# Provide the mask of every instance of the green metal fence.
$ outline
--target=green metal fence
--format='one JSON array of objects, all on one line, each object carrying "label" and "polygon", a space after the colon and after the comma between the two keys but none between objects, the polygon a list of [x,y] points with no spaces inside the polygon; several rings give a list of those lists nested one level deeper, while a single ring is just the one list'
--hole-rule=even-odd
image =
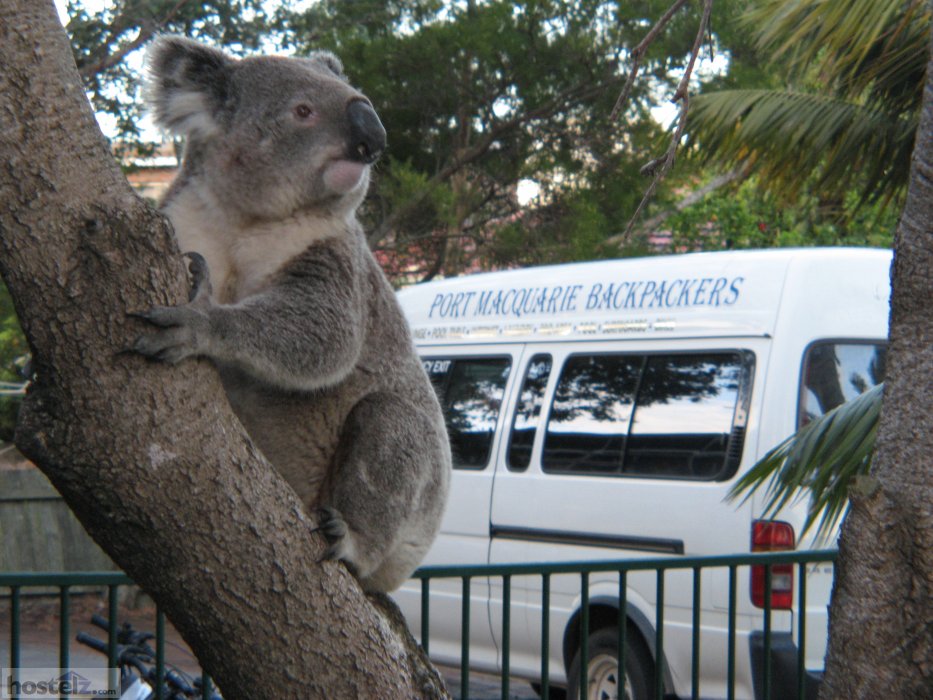
[{"label": "green metal fence", "polygon": [[[770,654],[772,642],[772,567],[789,564],[797,567],[797,610],[806,610],[807,590],[806,565],[814,563],[835,562],[836,550],[807,551],[704,557],[672,557],[603,561],[420,568],[412,577],[421,581],[421,641],[426,651],[430,652],[430,613],[431,583],[440,579],[459,579],[462,584],[460,698],[466,700],[470,693],[470,592],[473,578],[502,579],[502,607],[501,698],[508,700],[510,693],[510,650],[512,577],[541,576],[541,696],[549,698],[549,620],[552,577],[558,575],[579,575],[581,585],[580,630],[590,630],[589,609],[590,575],[612,573],[618,576],[618,668],[625,669],[628,575],[633,572],[652,571],[656,573],[656,618],[653,622],[656,654],[653,683],[655,700],[661,700],[664,694],[664,668],[665,572],[677,570],[693,571],[692,612],[692,698],[699,698],[700,646],[700,574],[703,569],[724,568],[728,570],[728,610],[727,689],[729,700],[735,697],[737,574],[739,567],[765,565],[765,606],[761,613],[764,643],[763,700],[785,700],[772,697],[772,672]],[[0,573],[0,594],[9,589],[10,635],[10,668],[20,668],[22,642],[21,605],[23,591],[35,588],[58,588],[60,610],[59,665],[63,670],[70,667],[69,651],[72,634],[70,624],[71,589],[75,587],[101,587],[107,590],[109,628],[108,632],[109,668],[117,666],[118,588],[134,583],[124,573]],[[805,699],[805,616],[800,614],[797,626],[797,699]],[[164,676],[165,621],[163,614],[156,611],[156,687],[161,689]],[[587,669],[587,634],[580,634],[581,669]],[[210,679],[204,675],[202,679],[203,698],[208,699],[212,693]],[[580,698],[586,697],[587,672],[580,673]]]},{"label": "green metal fence", "polygon": [[[117,668],[117,648],[119,587],[133,585],[133,581],[126,575],[120,572],[69,572],[65,573],[0,573],[0,594],[5,588],[9,590],[10,636],[10,649],[9,668],[14,669],[21,668],[22,636],[22,605],[23,593],[35,589],[45,590],[58,588],[59,608],[59,652],[58,663],[63,672],[72,668],[70,653],[72,638],[71,619],[71,605],[72,589],[78,587],[107,589],[108,625],[107,633],[108,668]],[[165,653],[165,615],[157,609],[155,618],[156,666],[155,688],[162,690],[166,672]],[[201,691],[203,700],[209,700],[213,694],[212,684],[208,675],[201,675]],[[118,688],[119,678],[111,678],[110,691]]]},{"label": "green metal fence", "polygon": [[[693,570],[691,699],[699,698],[700,628],[700,571],[710,568],[726,568],[728,572],[728,601],[727,697],[731,700],[735,697],[737,574],[739,567],[765,566],[765,606],[762,611],[764,651],[763,700],[786,700],[772,697],[772,603],[771,599],[773,566],[790,564],[797,567],[797,609],[805,611],[807,598],[806,566],[811,563],[836,562],[836,550],[809,551],[694,557],[670,557],[630,560],[573,562],[541,564],[518,564],[436,567],[422,567],[413,576],[421,581],[421,643],[430,654],[430,606],[431,582],[440,579],[458,579],[462,580],[461,671],[460,698],[469,697],[470,582],[476,578],[501,578],[503,594],[502,605],[501,698],[508,700],[510,691],[510,611],[512,578],[518,576],[541,576],[541,697],[549,698],[549,627],[551,578],[556,575],[579,574],[581,583],[581,605],[580,630],[590,630],[589,599],[590,575],[598,573],[615,573],[618,577],[618,669],[625,669],[627,623],[626,616],[627,578],[632,571],[656,571],[656,617],[654,624],[656,659],[653,683],[655,700],[664,698],[664,594],[665,573],[674,570]],[[806,627],[805,615],[800,615],[797,624],[796,697],[801,700],[806,697],[805,641]],[[581,669],[587,669],[587,634],[580,634]],[[587,697],[587,672],[581,672],[579,698]]]}]

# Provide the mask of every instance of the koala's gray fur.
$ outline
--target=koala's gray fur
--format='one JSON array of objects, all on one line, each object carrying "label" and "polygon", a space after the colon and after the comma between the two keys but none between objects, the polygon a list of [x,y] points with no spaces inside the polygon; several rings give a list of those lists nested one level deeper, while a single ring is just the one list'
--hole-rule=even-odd
[{"label": "koala's gray fur", "polygon": [[182,251],[194,251],[191,268],[196,282],[189,305],[157,308],[141,315],[159,329],[138,339],[134,350],[172,364],[192,355],[211,358],[220,372],[230,403],[254,442],[312,511],[321,515],[321,528],[331,544],[330,554],[346,562],[367,590],[389,591],[399,586],[422,560],[438,529],[448,490],[450,454],[440,406],[419,361],[395,295],[370,252],[355,213],[368,188],[369,167],[385,146],[385,133],[368,100],[346,82],[339,60],[324,51],[305,58],[257,57],[235,60],[222,52],[179,37],[160,37],[149,52],[149,100],[159,126],[187,138],[182,168],[161,205],[175,228]]}]

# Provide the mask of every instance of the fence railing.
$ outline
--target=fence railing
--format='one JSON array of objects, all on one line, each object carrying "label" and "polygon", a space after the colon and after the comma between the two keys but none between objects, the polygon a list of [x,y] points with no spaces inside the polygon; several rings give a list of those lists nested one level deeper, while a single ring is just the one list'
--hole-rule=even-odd
[{"label": "fence railing", "polygon": [[[84,590],[96,588],[106,589],[108,627],[107,632],[107,665],[111,670],[119,665],[117,659],[119,620],[119,590],[121,586],[131,586],[134,582],[123,572],[68,572],[64,573],[0,573],[0,594],[9,589],[10,644],[9,669],[18,669],[22,667],[23,630],[22,617],[23,592],[38,589],[44,593],[50,589],[57,589],[59,602],[58,667],[64,674],[72,668],[70,649],[72,641],[71,608],[73,589],[80,587]],[[165,648],[165,615],[156,609],[155,622],[155,649],[156,655],[154,687],[161,698],[166,675]],[[203,700],[209,700],[214,695],[210,678],[205,673],[201,677],[201,695]],[[119,691],[119,678],[110,676],[109,691]]]},{"label": "fence railing", "polygon": [[[764,566],[764,606],[762,610],[763,664],[761,697],[765,700],[786,700],[774,696],[772,685],[772,590],[775,567],[790,565],[797,568],[797,609],[803,611],[807,606],[807,564],[836,562],[836,549],[694,557],[669,557],[629,560],[463,566],[440,566],[422,567],[413,576],[421,581],[421,615],[420,632],[422,645],[430,654],[430,616],[431,582],[441,579],[459,579],[462,583],[460,698],[469,696],[470,648],[470,592],[472,580],[478,578],[500,579],[502,584],[501,651],[501,698],[508,700],[510,693],[511,600],[512,578],[520,576],[541,576],[541,635],[540,670],[541,698],[549,698],[549,638],[551,579],[557,575],[580,575],[580,630],[590,630],[589,611],[590,575],[600,573],[614,573],[618,576],[617,669],[625,669],[627,622],[628,575],[633,572],[656,571],[656,616],[653,622],[656,659],[654,666],[653,695],[656,700],[664,697],[664,672],[665,572],[690,569],[693,573],[692,593],[691,698],[699,699],[700,647],[700,573],[703,569],[724,568],[728,570],[728,599],[727,698],[734,700],[736,689],[737,572],[740,567]],[[806,616],[802,614],[797,618],[796,698],[803,700],[807,697],[806,680]],[[580,651],[579,698],[587,698],[588,634],[580,633]]]},{"label": "fence railing", "polygon": [[[772,696],[772,593],[774,567],[790,565],[797,568],[796,584],[797,610],[807,609],[807,564],[835,562],[836,550],[818,550],[799,552],[763,553],[723,556],[685,557],[551,563],[423,567],[412,576],[421,582],[421,610],[420,631],[422,647],[430,654],[430,615],[431,583],[443,579],[460,579],[462,596],[461,621],[460,697],[465,700],[470,696],[470,646],[471,584],[474,579],[501,579],[502,587],[501,697],[506,700],[510,697],[511,598],[513,577],[541,577],[541,645],[540,690],[542,699],[550,696],[550,646],[549,633],[552,576],[563,575],[580,576],[580,630],[590,630],[589,612],[590,578],[593,574],[615,574],[618,578],[617,669],[625,669],[628,627],[626,617],[629,573],[656,572],[656,615],[653,623],[655,656],[653,690],[655,700],[662,700],[664,687],[665,573],[685,569],[693,572],[692,599],[691,698],[699,698],[700,650],[700,576],[702,569],[723,568],[728,569],[728,592],[727,697],[731,700],[735,697],[738,568],[760,565],[764,567],[765,604],[762,613],[763,657],[763,700],[785,700]],[[10,638],[9,668],[20,668],[22,657],[22,597],[25,589],[57,589],[59,601],[59,668],[70,669],[72,588],[100,587],[107,590],[108,621],[108,666],[116,667],[119,587],[134,584],[127,575],[117,572],[83,572],[79,573],[0,573],[0,595],[9,589]],[[796,698],[806,699],[806,615],[799,615],[796,626],[797,657]],[[161,689],[165,671],[165,615],[156,610],[156,688]],[[588,669],[588,634],[579,634],[580,669]],[[202,676],[202,697],[206,700],[212,695],[210,678]],[[580,673],[580,698],[587,697],[587,672]]]}]

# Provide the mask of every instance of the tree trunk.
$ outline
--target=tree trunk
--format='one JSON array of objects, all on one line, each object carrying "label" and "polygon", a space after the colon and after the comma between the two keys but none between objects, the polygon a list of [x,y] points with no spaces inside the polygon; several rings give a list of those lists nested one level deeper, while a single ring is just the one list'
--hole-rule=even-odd
[{"label": "tree trunk", "polygon": [[908,196],[896,235],[892,282],[890,337],[883,405],[871,475],[861,480],[850,498],[851,508],[843,527],[830,620],[830,645],[822,698],[890,698],[927,700],[933,696],[933,425],[933,205],[933,53],[928,64],[922,112],[915,143]]},{"label": "tree trunk", "polygon": [[33,353],[36,374],[23,407],[16,443],[43,470],[103,549],[158,602],[215,678],[226,698],[386,698],[447,696],[443,684],[396,615],[373,608],[342,564],[318,563],[324,546],[295,494],[252,445],[228,407],[216,373],[206,361],[187,362],[175,367],[148,363],[136,355],[121,352],[144,329],[126,313],[186,300],[187,280],[168,222],[134,195],[113,160],[84,95],[66,38],[50,0],[0,0],[0,177],[0,266]]}]

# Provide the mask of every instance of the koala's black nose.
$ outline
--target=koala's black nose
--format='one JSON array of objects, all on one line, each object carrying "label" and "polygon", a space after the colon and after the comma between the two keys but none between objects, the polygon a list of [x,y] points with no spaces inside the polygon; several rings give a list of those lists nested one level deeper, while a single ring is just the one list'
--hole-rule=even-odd
[{"label": "koala's black nose", "polygon": [[369,103],[362,100],[354,100],[347,106],[347,115],[350,127],[349,157],[368,164],[376,161],[386,147],[386,132],[375,111]]}]

